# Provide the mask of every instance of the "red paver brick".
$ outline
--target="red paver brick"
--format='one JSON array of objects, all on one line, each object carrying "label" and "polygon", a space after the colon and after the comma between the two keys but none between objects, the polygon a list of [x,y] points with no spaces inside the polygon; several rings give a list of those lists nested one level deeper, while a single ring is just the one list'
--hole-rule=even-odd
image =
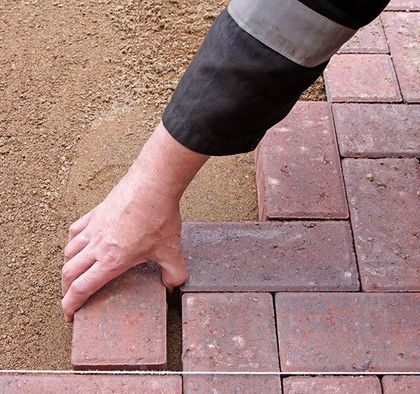
[{"label": "red paver brick", "polygon": [[183,380],[184,384],[184,394],[197,393],[201,394],[206,393],[218,393],[222,394],[227,393],[250,394],[260,393],[263,394],[281,394],[281,382],[279,377],[273,376],[255,376],[251,375],[231,376],[208,375],[206,376],[184,376]]},{"label": "red paver brick", "polygon": [[389,51],[382,25],[379,17],[366,26],[361,28],[350,40],[341,47],[338,53],[389,53]]},{"label": "red paver brick", "polygon": [[370,157],[374,158],[387,157],[413,157],[420,156],[420,105],[388,104],[366,104],[344,103],[336,103],[332,105],[337,136],[341,155],[347,157]]},{"label": "red paver brick", "polygon": [[391,0],[385,10],[388,11],[419,11],[420,9],[420,1],[418,0]]},{"label": "red paver brick", "polygon": [[341,394],[382,394],[380,380],[375,376],[322,376],[320,377],[295,377],[285,378],[283,381],[283,394],[330,394],[334,393]]},{"label": "red paver brick", "polygon": [[66,393],[107,394],[116,393],[127,394],[138,393],[159,394],[182,394],[182,380],[180,376],[132,376],[127,375],[121,376],[99,375],[56,375],[50,374],[36,375],[22,374],[24,375],[9,374],[5,375],[0,375],[0,393],[5,394],[55,394]]},{"label": "red paver brick", "polygon": [[347,221],[293,222],[245,222],[240,223],[218,222],[198,223],[200,222],[183,223],[183,248],[189,271],[189,280],[182,286],[183,291],[296,291],[345,290],[350,291],[359,289],[358,272],[353,247],[353,243],[350,226]]},{"label": "red paver brick", "polygon": [[397,76],[403,97],[408,102],[420,102],[420,90],[419,86],[420,64],[420,40],[419,36],[420,18],[420,13],[393,12],[389,13],[384,13],[383,18],[385,32],[388,40]]},{"label": "red paver brick", "polygon": [[341,54],[333,57],[330,62],[324,74],[327,94],[329,101],[338,102],[397,102],[401,101],[401,97],[397,81],[390,56],[383,54]]},{"label": "red paver brick", "polygon": [[281,367],[282,371],[323,371],[327,372],[380,371],[420,371],[420,331],[420,293],[387,293],[383,294],[363,293],[276,293],[277,321]]},{"label": "red paver brick", "polygon": [[407,375],[405,376],[386,376],[382,378],[383,394],[416,394],[420,393],[420,375],[414,376]]},{"label": "red paver brick", "polygon": [[166,365],[166,293],[157,269],[150,265],[142,264],[131,269],[111,282],[94,295],[75,315],[73,331],[73,339],[71,361],[74,368],[81,369],[164,369]]},{"label": "red paver brick", "polygon": [[420,291],[420,261],[419,234],[420,212],[419,208],[420,194],[420,167],[417,159],[380,159],[376,160],[362,159],[344,159],[343,167],[349,200],[354,238],[362,283],[362,288],[367,291]]},{"label": "red paver brick", "polygon": [[282,122],[270,129],[258,147],[256,169],[259,212],[260,219],[297,218],[348,218],[348,213],[337,145],[332,125],[329,106],[327,102],[298,102],[292,111]]},{"label": "red paver brick", "polygon": [[271,294],[263,293],[227,293],[195,294],[189,293],[182,296],[183,328],[183,353],[182,358],[184,371],[279,371],[279,364],[277,350],[273,304]]}]

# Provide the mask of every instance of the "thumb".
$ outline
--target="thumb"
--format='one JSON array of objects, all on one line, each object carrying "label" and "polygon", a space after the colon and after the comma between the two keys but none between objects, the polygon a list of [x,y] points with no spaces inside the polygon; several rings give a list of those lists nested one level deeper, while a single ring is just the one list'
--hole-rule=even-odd
[{"label": "thumb", "polygon": [[162,275],[162,280],[165,286],[170,289],[174,288],[181,285],[187,280],[188,276],[188,272],[184,257],[180,249],[177,253],[173,253],[166,255],[162,255],[157,262],[161,269]]}]

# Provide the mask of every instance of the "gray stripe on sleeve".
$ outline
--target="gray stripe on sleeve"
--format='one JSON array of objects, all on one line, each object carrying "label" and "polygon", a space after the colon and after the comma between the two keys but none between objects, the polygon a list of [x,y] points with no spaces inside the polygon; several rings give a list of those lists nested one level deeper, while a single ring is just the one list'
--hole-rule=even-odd
[{"label": "gray stripe on sleeve", "polygon": [[325,62],[349,39],[358,31],[347,27],[335,22],[314,11],[297,0],[231,0],[228,6],[228,11],[231,16],[240,27],[252,36],[275,51],[300,65],[307,67],[314,67]]}]

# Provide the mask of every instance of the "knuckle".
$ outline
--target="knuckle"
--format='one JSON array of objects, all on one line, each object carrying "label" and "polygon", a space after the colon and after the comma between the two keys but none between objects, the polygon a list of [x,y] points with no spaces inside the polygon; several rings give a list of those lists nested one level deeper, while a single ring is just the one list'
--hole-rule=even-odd
[{"label": "knuckle", "polygon": [[103,263],[103,264],[108,267],[106,268],[113,269],[117,268],[120,264],[122,259],[122,254],[118,247],[112,246],[111,247],[107,247],[104,251],[101,259]]},{"label": "knuckle", "polygon": [[64,265],[62,269],[62,278],[64,282],[67,282],[72,280],[72,274],[71,269],[67,266],[69,265]]},{"label": "knuckle", "polygon": [[73,293],[76,297],[81,297],[85,295],[86,293],[86,289],[81,282],[75,281],[74,281],[71,286],[71,289]]},{"label": "knuckle", "polygon": [[73,223],[73,224],[69,226],[68,231],[69,235],[72,236],[76,235],[77,227],[76,223]]},{"label": "knuckle", "polygon": [[70,258],[71,254],[71,249],[68,244],[64,249],[64,256],[66,259]]}]

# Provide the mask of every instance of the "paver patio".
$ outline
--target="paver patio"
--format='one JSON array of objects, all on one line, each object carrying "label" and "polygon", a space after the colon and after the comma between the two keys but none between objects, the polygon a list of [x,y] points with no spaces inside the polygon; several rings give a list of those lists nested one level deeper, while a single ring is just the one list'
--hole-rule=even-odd
[{"label": "paver patio", "polygon": [[[393,0],[382,15],[372,25],[365,28],[333,58],[324,75],[328,94],[328,103],[299,103],[285,120],[271,129],[258,148],[256,168],[260,222],[236,223],[184,223],[182,242],[191,277],[182,287],[182,361],[184,371],[301,372],[350,372],[352,376],[287,376],[281,381],[279,376],[234,375],[130,376],[117,392],[142,390],[147,381],[148,392],[171,393],[188,393],[278,393],[289,394],[322,393],[412,394],[420,392],[420,376],[399,376],[398,372],[420,373],[420,115],[418,77],[419,73],[418,32],[420,0]],[[161,369],[166,367],[166,313],[165,292],[157,271],[150,265],[133,269],[106,286],[76,313],[73,334],[72,362],[75,368],[122,369]],[[48,393],[59,387],[63,391],[67,386],[100,389],[106,383],[108,392],[123,379],[117,376],[18,376],[0,374],[0,393]],[[379,376],[356,376],[363,371],[375,371]],[[380,376],[388,371],[396,375]]]}]

